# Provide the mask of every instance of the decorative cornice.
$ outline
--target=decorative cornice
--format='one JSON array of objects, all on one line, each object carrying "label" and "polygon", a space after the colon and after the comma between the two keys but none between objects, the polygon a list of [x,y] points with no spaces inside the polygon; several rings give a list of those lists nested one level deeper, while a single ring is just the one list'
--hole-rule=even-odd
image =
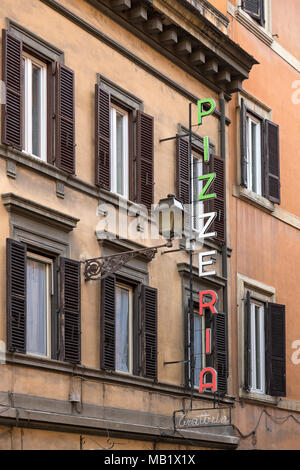
[{"label": "decorative cornice", "polygon": [[[150,0],[141,0],[133,5],[130,0],[86,0],[88,2],[155,49],[217,93],[224,91],[226,100],[231,99],[231,93],[241,89],[242,81],[247,78],[252,67],[257,61],[203,16],[195,16],[198,26],[196,36],[182,26],[182,17],[178,16],[178,21],[173,21]],[[124,48],[55,0],[40,0],[95,36],[124,54]],[[144,68],[149,68],[149,65],[126,50],[126,56],[132,59]],[[210,66],[214,60],[213,68]],[[201,52],[200,60],[198,52]]]},{"label": "decorative cornice", "polygon": [[34,201],[26,199],[13,193],[6,193],[1,196],[2,202],[8,212],[30,217],[30,218],[59,229],[65,232],[71,232],[76,226],[80,219],[79,219],[42,205]]}]

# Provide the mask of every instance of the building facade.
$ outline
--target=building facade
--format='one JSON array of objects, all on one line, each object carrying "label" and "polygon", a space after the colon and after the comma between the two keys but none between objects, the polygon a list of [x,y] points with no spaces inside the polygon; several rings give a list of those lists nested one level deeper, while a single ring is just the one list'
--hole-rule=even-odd
[{"label": "building facade", "polygon": [[[297,2],[290,0],[290,26],[282,23],[279,0],[250,2],[191,0],[28,0],[24,10],[23,1],[1,0],[0,12],[2,31],[2,93],[0,162],[1,216],[0,336],[2,348],[1,380],[0,449],[205,449],[298,448],[300,385],[297,360],[299,322],[295,315],[298,291],[296,268],[300,218],[293,178],[297,178],[297,50]],[[174,194],[183,205],[191,203],[193,250],[188,249],[188,233],[169,246],[160,234],[154,205]],[[214,408],[231,416],[220,425],[194,427],[177,420],[177,416],[192,416],[191,407],[200,415]],[[217,314],[199,315],[199,292],[211,290],[218,294]],[[207,171],[217,176],[212,187],[217,198],[204,204],[196,200],[203,187],[199,177]],[[206,366],[217,370],[217,392],[199,391],[199,374]],[[204,209],[218,213],[213,223],[214,236],[200,244]],[[206,98],[214,99],[217,108],[198,125],[197,103]],[[213,274],[199,275],[199,253],[206,253],[205,261],[214,264]],[[205,350],[205,329],[211,329],[211,351]],[[209,164],[204,158],[206,135],[209,139]],[[283,155],[286,147],[294,165]],[[133,249],[136,256],[120,255]]]}]

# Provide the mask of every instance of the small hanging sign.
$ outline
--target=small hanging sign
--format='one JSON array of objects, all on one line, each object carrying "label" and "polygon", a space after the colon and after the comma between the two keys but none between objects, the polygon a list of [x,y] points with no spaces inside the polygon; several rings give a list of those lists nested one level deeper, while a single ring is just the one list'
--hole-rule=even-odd
[{"label": "small hanging sign", "polygon": [[208,408],[188,410],[179,410],[174,412],[174,424],[175,430],[194,429],[205,427],[226,426],[231,425],[231,407],[219,407],[217,408]]}]

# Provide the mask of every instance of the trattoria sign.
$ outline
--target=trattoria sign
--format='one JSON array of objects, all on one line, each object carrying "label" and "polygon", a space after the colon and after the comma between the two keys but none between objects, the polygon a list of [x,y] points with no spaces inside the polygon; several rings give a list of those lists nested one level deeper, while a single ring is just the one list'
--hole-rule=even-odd
[{"label": "trattoria sign", "polygon": [[[212,367],[201,369],[199,380],[199,392],[203,392],[203,390],[208,389],[216,393],[217,389],[217,371]],[[203,315],[204,309],[209,308],[212,314],[218,314],[216,304],[218,299],[216,291],[207,290],[199,292],[199,315]],[[214,265],[213,256],[216,260],[217,250],[206,251],[199,253],[199,277],[216,275],[214,270],[208,271],[204,271],[204,266]],[[210,187],[216,177],[216,173],[209,173],[199,176],[199,180],[203,182],[203,187],[197,199],[202,202],[207,200],[216,198],[216,193],[210,193]],[[214,100],[209,98],[198,101],[198,124],[201,125],[204,117],[211,115],[216,108],[216,104]],[[216,237],[216,232],[207,232],[217,215],[216,211],[200,214],[199,218],[206,221],[203,225],[203,229],[199,235],[199,239],[206,239]],[[206,354],[211,354],[211,328],[205,329],[205,350]],[[204,136],[204,162],[209,162],[210,158],[209,145],[209,138]],[[211,377],[211,382],[207,382],[206,377],[209,373]],[[209,261],[206,257],[210,257]],[[204,105],[207,108],[204,110]]]},{"label": "trattoria sign", "polygon": [[187,411],[183,410],[177,411],[174,414],[174,424],[176,430],[181,429],[181,430],[194,428],[198,428],[210,426],[226,426],[231,424],[231,409],[228,407],[220,407],[222,408],[217,408],[195,409]]}]

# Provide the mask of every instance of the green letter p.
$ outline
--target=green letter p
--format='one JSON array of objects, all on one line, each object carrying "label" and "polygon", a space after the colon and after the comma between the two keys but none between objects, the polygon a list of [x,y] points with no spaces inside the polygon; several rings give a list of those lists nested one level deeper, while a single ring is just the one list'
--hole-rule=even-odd
[{"label": "green letter p", "polygon": [[[209,98],[201,100],[198,100],[198,124],[201,125],[202,123],[202,118],[209,115],[213,112],[216,107],[216,104],[214,100]],[[210,106],[210,108],[206,111],[202,109],[205,103],[209,104]]]}]

